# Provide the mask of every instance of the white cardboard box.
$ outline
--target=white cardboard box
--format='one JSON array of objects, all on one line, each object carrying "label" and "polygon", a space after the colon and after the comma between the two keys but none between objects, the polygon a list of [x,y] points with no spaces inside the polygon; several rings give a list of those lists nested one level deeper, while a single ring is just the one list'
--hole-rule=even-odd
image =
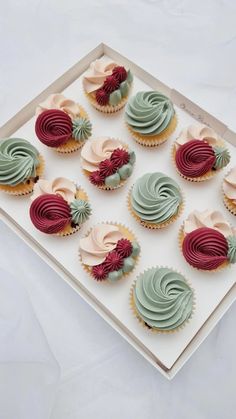
[{"label": "white cardboard box", "polygon": [[[235,218],[224,208],[220,195],[223,174],[227,172],[227,168],[211,180],[202,184],[193,184],[180,178],[171,164],[171,146],[176,133],[164,144],[158,148],[151,150],[137,145],[130,136],[124,124],[124,111],[106,117],[92,108],[85,98],[81,86],[81,75],[91,62],[105,53],[120,64],[128,66],[135,75],[133,93],[140,90],[154,89],[159,90],[171,98],[175,105],[179,122],[177,131],[196,120],[211,126],[227,141],[232,156],[231,165],[236,165],[236,134],[229,130],[226,126],[175,90],[171,89],[114,50],[104,44],[100,44],[18,113],[0,129],[0,137],[14,136],[28,139],[37,146],[46,159],[46,168],[45,177],[49,179],[58,176],[64,176],[79,182],[89,195],[94,214],[78,234],[65,238],[60,238],[43,234],[35,229],[28,216],[30,201],[29,197],[14,197],[1,194],[1,218],[24,240],[113,327],[154,366],[165,376],[171,380],[214,327],[235,299],[236,295],[235,278],[235,266],[213,275],[195,270],[186,264],[178,248],[177,238],[179,228],[183,220],[191,210],[211,208],[220,210],[230,222],[235,223]],[[108,135],[120,138],[136,151],[137,157],[135,170],[127,185],[119,190],[110,193],[95,189],[82,174],[79,161],[79,152],[69,156],[61,155],[46,147],[38,141],[34,132],[34,117],[35,107],[50,94],[62,91],[68,97],[82,104],[88,112],[93,125],[93,137]],[[172,266],[183,273],[191,283],[196,293],[196,309],[193,317],[183,330],[173,334],[154,334],[140,326],[129,308],[129,289],[138,272],[155,265]],[[98,283],[87,277],[81,267],[77,256],[79,237],[83,236],[91,226],[102,221],[114,221],[123,223],[134,231],[142,247],[142,254],[139,263],[134,272],[126,279],[114,284]],[[168,228],[158,231],[149,231],[140,226],[130,215],[126,207],[126,198],[130,187],[135,179],[147,171],[162,171],[175,178],[180,185],[186,199],[185,210],[180,219]]]}]

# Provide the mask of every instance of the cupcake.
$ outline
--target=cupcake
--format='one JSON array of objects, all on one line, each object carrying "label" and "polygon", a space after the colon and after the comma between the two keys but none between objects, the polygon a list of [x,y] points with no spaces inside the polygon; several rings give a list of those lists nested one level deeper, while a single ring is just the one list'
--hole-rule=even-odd
[{"label": "cupcake", "polygon": [[81,261],[84,268],[95,280],[100,281],[107,280],[111,282],[115,282],[130,273],[134,268],[140,252],[140,247],[133,234],[125,227],[119,224],[107,223],[95,225],[84,238],[80,239],[79,248]]},{"label": "cupcake", "polygon": [[131,213],[138,222],[145,227],[151,229],[159,229],[167,226],[179,216],[183,207],[183,197],[179,186],[173,179],[164,174],[159,172],[148,173],[139,178],[132,187],[128,199],[128,206]]},{"label": "cupcake", "polygon": [[159,332],[173,332],[182,328],[191,317],[194,309],[194,292],[186,280],[183,275],[168,267],[154,267],[148,269],[139,275],[131,290],[131,306],[136,316],[141,323],[149,329]]},{"label": "cupcake", "polygon": [[175,129],[177,124],[177,119],[173,104],[169,98],[157,91],[142,91],[131,97],[126,107],[125,114],[125,120],[128,128],[133,138],[140,144],[144,146],[157,146],[165,142]]},{"label": "cupcake", "polygon": [[71,181],[60,176],[52,181],[41,179],[35,186],[32,198],[32,202],[30,208],[30,218],[35,227],[42,232],[48,234],[55,234],[61,236],[67,236],[72,234],[79,230],[82,224],[88,219],[91,214],[91,209],[87,195],[82,189]]},{"label": "cupcake", "polygon": [[12,195],[24,195],[32,192],[35,184],[43,173],[44,167],[44,162],[43,158],[35,147],[31,143],[24,139],[18,138],[9,138],[0,140],[0,190],[8,193]]},{"label": "cupcake", "polygon": [[236,215],[236,167],[235,167],[230,170],[230,172],[224,177],[223,182],[223,197],[224,203],[227,209],[234,215]]},{"label": "cupcake", "polygon": [[206,180],[214,176],[217,172],[228,164],[230,160],[230,156],[229,152],[225,146],[224,141],[210,128],[202,124],[195,125],[192,125],[182,131],[173,146],[173,157],[176,168],[180,175],[187,180],[197,182]]},{"label": "cupcake", "polygon": [[232,228],[228,222],[224,218],[220,212],[216,211],[204,210],[206,211],[195,211],[190,214],[184,223],[179,234],[179,240],[181,249],[184,257],[191,266],[198,269],[206,271],[216,271],[232,263],[236,263],[236,228]]},{"label": "cupcake", "polygon": [[35,131],[38,138],[46,146],[54,148],[57,152],[64,153],[70,153],[79,150],[84,144],[87,139],[91,136],[92,130],[92,125],[85,110],[78,104],[71,100],[66,98],[61,94],[51,94],[48,98],[37,107],[36,112],[37,119],[35,125]]},{"label": "cupcake", "polygon": [[133,76],[130,70],[117,64],[108,57],[103,56],[102,58],[98,59],[91,63],[83,78],[83,85],[84,91],[90,103],[98,110],[105,113],[113,113],[118,111],[123,108],[127,100],[131,87],[133,79]]},{"label": "cupcake", "polygon": [[119,140],[109,137],[101,138],[90,140],[86,143],[81,152],[81,166],[86,176],[87,176],[91,183],[101,189],[110,190],[123,186],[132,173],[135,161],[135,154],[133,151],[129,151],[128,146]]}]

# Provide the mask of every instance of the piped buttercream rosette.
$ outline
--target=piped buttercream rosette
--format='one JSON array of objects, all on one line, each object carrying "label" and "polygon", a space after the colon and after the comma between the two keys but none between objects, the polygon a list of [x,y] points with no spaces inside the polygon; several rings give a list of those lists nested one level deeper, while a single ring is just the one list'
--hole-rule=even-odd
[{"label": "piped buttercream rosette", "polygon": [[135,153],[129,150],[127,145],[117,139],[106,137],[90,140],[86,143],[81,152],[81,166],[85,174],[89,179],[91,183],[101,189],[108,190],[115,189],[122,186],[131,175],[133,171],[135,160]]},{"label": "piped buttercream rosette", "polygon": [[29,212],[31,220],[35,227],[42,232],[48,234],[56,234],[62,236],[70,235],[79,230],[81,226],[91,215],[91,207],[86,193],[78,186],[73,182],[65,178],[61,177],[50,181],[43,179],[39,180],[35,186],[33,194],[31,198],[32,201]]},{"label": "piped buttercream rosette", "polygon": [[193,267],[200,270],[209,271],[216,271],[228,265],[236,262],[236,228],[234,228],[227,222],[219,211],[214,211],[206,210],[201,212],[197,211],[192,212],[185,221],[179,232],[179,242],[181,250],[186,261]]},{"label": "piped buttercream rosette", "polygon": [[234,167],[227,173],[228,174],[224,177],[222,186],[223,192],[223,200],[226,207],[233,215],[236,215],[236,167]]},{"label": "piped buttercream rosette", "polygon": [[80,259],[83,267],[95,280],[100,281],[108,280],[110,282],[115,282],[127,275],[133,270],[135,266],[140,253],[140,247],[133,233],[123,225],[112,223],[102,223],[95,226],[88,232],[84,238],[80,239],[79,248]]},{"label": "piped buttercream rosette", "polygon": [[52,94],[36,108],[36,116],[35,131],[38,138],[45,145],[53,148],[57,151],[63,153],[70,153],[76,151],[82,147],[85,142],[92,134],[92,125],[85,110],[78,104],[71,100],[66,98],[61,94]]},{"label": "piped buttercream rosette", "polygon": [[197,182],[206,180],[212,177],[218,171],[226,166],[230,160],[230,156],[229,152],[225,146],[224,141],[216,134],[214,130],[202,124],[195,125],[192,125],[182,130],[175,142],[172,149],[172,155],[174,163],[179,174],[187,180]]}]

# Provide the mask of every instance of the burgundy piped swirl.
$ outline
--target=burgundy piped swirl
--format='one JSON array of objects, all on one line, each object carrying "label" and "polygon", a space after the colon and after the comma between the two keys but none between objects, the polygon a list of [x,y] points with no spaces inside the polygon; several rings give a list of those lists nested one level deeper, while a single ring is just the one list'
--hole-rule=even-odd
[{"label": "burgundy piped swirl", "polygon": [[52,194],[46,194],[38,197],[32,202],[30,209],[30,217],[32,222],[37,229],[45,233],[52,234],[57,233],[63,230],[71,220],[70,208],[67,202],[60,196]]},{"label": "burgundy piped swirl", "polygon": [[221,265],[227,260],[228,244],[226,239],[223,234],[218,231],[214,229],[205,227],[201,227],[187,234],[184,239],[182,246],[183,255],[189,264],[194,267],[203,270],[213,270],[217,268]]},{"label": "burgundy piped swirl", "polygon": [[182,145],[177,149],[175,157],[176,164],[178,169],[181,174],[187,177],[194,178],[201,176],[207,173],[214,166],[216,158],[213,149],[207,142],[195,139],[194,139]]},{"label": "burgundy piped swirl", "polygon": [[60,110],[51,109],[42,112],[37,118],[35,126],[35,131],[37,136],[41,142],[50,147],[58,147],[68,141],[72,134],[72,121],[68,114]]}]

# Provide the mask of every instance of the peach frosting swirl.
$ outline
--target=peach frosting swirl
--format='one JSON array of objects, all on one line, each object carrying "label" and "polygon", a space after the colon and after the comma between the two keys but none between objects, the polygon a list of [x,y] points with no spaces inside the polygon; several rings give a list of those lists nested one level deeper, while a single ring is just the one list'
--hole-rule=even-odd
[{"label": "peach frosting swirl", "polygon": [[60,110],[68,114],[71,118],[72,119],[79,118],[80,116],[80,108],[78,104],[72,100],[71,99],[67,99],[64,95],[60,94],[51,94],[46,100],[39,104],[37,108],[36,109],[36,116],[37,116],[43,112],[43,111],[51,109],[55,109]]},{"label": "peach frosting swirl", "polygon": [[104,137],[102,138],[95,139],[86,142],[82,149],[81,154],[81,165],[83,169],[89,171],[87,172],[92,172],[98,169],[100,163],[106,159],[109,159],[113,151],[118,148],[125,148],[119,140],[108,137]]},{"label": "peach frosting swirl", "polygon": [[91,63],[89,67],[84,76],[83,83],[84,88],[87,93],[91,93],[101,88],[107,76],[111,75],[112,73],[113,68],[117,66],[117,64],[113,62],[110,58],[104,56],[99,59],[98,59]]},{"label": "peach frosting swirl", "polygon": [[66,201],[70,203],[75,199],[76,187],[74,183],[68,179],[62,177],[58,177],[53,180],[54,181],[50,181],[43,179],[39,179],[37,183],[35,184],[33,194],[31,198],[33,200],[42,195],[48,194],[52,194],[59,195]]},{"label": "peach frosting swirl", "polygon": [[225,177],[223,181],[223,190],[226,197],[234,201],[233,202],[236,206],[236,167],[235,167],[230,170],[230,171]]},{"label": "peach frosting swirl", "polygon": [[188,217],[184,223],[184,234],[188,234],[197,229],[204,227],[211,228],[221,233],[226,237],[232,235],[236,235],[236,228],[232,228],[228,222],[224,218],[222,214],[218,211],[209,211],[211,210],[199,211],[196,210],[190,213]]},{"label": "peach frosting swirl", "polygon": [[117,226],[109,224],[100,224],[92,228],[92,229],[87,237],[80,239],[80,252],[82,263],[89,266],[94,266],[102,263],[110,251],[114,250],[116,246],[118,241],[123,237]]},{"label": "peach frosting swirl", "polygon": [[187,127],[182,130],[179,136],[176,140],[175,143],[177,147],[186,143],[194,139],[197,140],[203,140],[208,142],[208,144],[212,146],[216,144],[219,139],[219,137],[212,128],[208,127],[203,124],[195,124]]}]

